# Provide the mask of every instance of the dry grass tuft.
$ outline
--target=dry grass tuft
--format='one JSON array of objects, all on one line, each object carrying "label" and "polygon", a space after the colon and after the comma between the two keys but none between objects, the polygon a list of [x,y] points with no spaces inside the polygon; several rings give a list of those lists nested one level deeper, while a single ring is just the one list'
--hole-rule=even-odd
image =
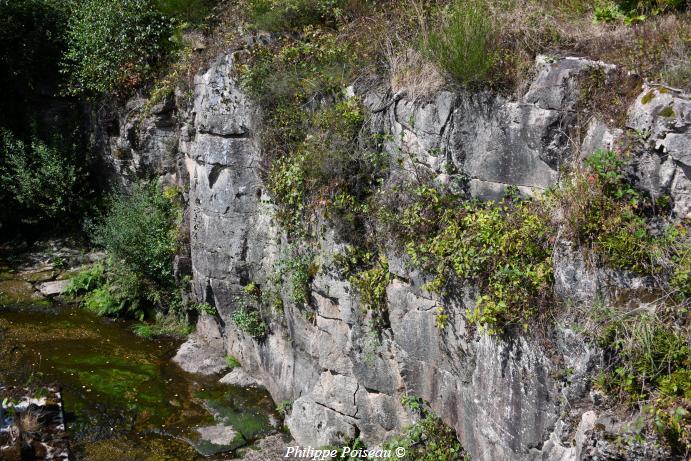
[{"label": "dry grass tuft", "polygon": [[406,47],[401,49],[395,46],[389,41],[386,46],[385,57],[388,65],[389,81],[392,91],[396,93],[405,93],[408,100],[426,99],[438,92],[445,83],[444,78],[435,65],[427,59],[417,50]]}]

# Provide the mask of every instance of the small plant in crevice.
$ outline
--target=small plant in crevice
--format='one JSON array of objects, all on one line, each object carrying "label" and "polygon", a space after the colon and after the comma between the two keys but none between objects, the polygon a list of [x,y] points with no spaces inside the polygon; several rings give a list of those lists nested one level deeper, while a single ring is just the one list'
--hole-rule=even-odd
[{"label": "small plant in crevice", "polygon": [[[287,286],[289,290],[289,297],[292,302],[299,305],[304,305],[309,304],[311,290],[310,285],[313,278],[317,273],[318,268],[313,255],[309,252],[300,253],[302,252],[294,247],[287,250],[288,254],[281,257],[276,263],[274,267],[276,285],[287,282]],[[274,293],[274,298],[271,303],[273,307],[282,309],[282,300],[278,293]]]},{"label": "small plant in crevice", "polygon": [[231,316],[231,320],[237,327],[241,331],[249,335],[257,340],[262,340],[269,332],[269,327],[262,317],[259,310],[248,302],[245,295],[241,295],[234,298],[236,308]]},{"label": "small plant in crevice", "polygon": [[359,297],[362,312],[371,312],[374,329],[378,331],[388,326],[388,306],[386,289],[391,281],[391,274],[389,270],[388,261],[385,255],[377,250],[372,250],[361,247],[348,246],[343,253],[335,255],[334,262],[337,269],[343,277],[345,277]]},{"label": "small plant in crevice", "polygon": [[241,367],[241,364],[235,357],[228,355],[224,357],[227,365],[231,370],[236,368]]},{"label": "small plant in crevice", "polygon": [[292,410],[293,401],[291,400],[283,400],[277,405],[276,410],[280,416],[281,415],[284,418],[288,416]]},{"label": "small plant in crevice", "polygon": [[444,423],[439,416],[432,412],[424,401],[418,397],[406,395],[400,400],[404,406],[418,415],[420,419],[414,424],[407,428],[404,435],[386,440],[381,447],[395,454],[397,448],[402,448],[403,457],[398,458],[406,461],[465,461],[470,459],[468,454],[464,449],[458,439],[455,430]]}]

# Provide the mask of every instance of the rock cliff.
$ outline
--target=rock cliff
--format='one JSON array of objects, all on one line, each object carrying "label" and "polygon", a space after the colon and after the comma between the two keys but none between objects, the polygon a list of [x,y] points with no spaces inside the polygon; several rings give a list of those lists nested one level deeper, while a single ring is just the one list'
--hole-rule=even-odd
[{"label": "rock cliff", "polygon": [[[367,445],[377,445],[413,420],[399,400],[405,394],[421,396],[455,431],[474,460],[524,460],[611,459],[612,455],[644,460],[665,456],[644,441],[615,446],[613,439],[628,421],[601,406],[601,398],[590,387],[593,372],[602,362],[602,352],[571,328],[568,318],[556,318],[553,327],[539,335],[488,336],[465,324],[464,312],[474,304],[470,295],[445,307],[450,316],[445,329],[435,327],[437,298],[424,290],[425,275],[410,269],[395,247],[387,254],[392,280],[387,289],[390,328],[374,335],[354,289],[333,270],[333,258],[344,246],[326,222],[314,224],[318,243],[312,250],[320,268],[311,282],[308,309],[294,304],[282,288],[283,316],[264,311],[271,332],[260,341],[239,330],[231,319],[249,282],[267,287],[277,262],[292,244],[274,219],[275,207],[262,179],[261,110],[240,86],[234,74],[234,53],[219,56],[195,79],[193,104],[185,106],[170,98],[145,115],[141,100],[129,103],[104,143],[106,156],[124,182],[152,171],[184,186],[190,239],[189,255],[180,255],[181,262],[189,258],[194,297],[216,307],[218,316],[203,316],[191,341],[210,345],[210,350],[236,357],[246,372],[263,383],[276,401],[294,401],[287,425],[298,444],[318,446],[360,437]],[[639,187],[654,196],[671,195],[676,217],[691,217],[691,102],[686,94],[648,84],[638,87],[623,127],[615,128],[607,119],[577,120],[577,105],[582,102],[579,76],[594,68],[613,73],[614,67],[580,58],[539,58],[528,91],[516,99],[490,93],[441,92],[427,100],[411,100],[384,87],[348,89],[364,101],[372,131],[389,134],[384,148],[395,162],[414,164],[455,189],[485,200],[499,197],[510,185],[527,195],[556,185],[564,166],[580,160],[581,154],[636,139],[631,175]],[[560,299],[577,304],[647,286],[644,278],[594,267],[565,242],[557,242],[554,259],[555,291]]]}]

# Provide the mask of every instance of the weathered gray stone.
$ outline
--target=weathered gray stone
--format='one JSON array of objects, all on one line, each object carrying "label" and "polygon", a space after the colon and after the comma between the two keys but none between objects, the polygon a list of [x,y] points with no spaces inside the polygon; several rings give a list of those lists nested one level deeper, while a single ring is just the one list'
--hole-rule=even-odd
[{"label": "weathered gray stone", "polygon": [[641,93],[629,110],[627,125],[645,148],[635,159],[634,164],[641,172],[638,178],[639,185],[646,190],[650,190],[655,198],[668,193],[674,201],[674,213],[681,218],[691,218],[691,143],[691,102],[688,95],[664,87],[645,85]]},{"label": "weathered gray stone", "polygon": [[70,283],[70,280],[56,280],[52,281],[44,282],[39,285],[39,290],[43,296],[54,296],[59,295],[65,292]]},{"label": "weathered gray stone", "polygon": [[188,339],[179,349],[173,359],[183,370],[192,373],[197,373],[207,375],[217,374],[228,368],[224,358],[225,354],[221,343],[212,339],[202,337],[198,334],[193,334]]},{"label": "weathered gray stone", "polygon": [[236,368],[221,378],[218,382],[235,386],[244,387],[258,387],[263,386],[258,381],[258,380],[249,375],[241,368]]},{"label": "weathered gray stone", "polygon": [[[175,360],[189,371],[215,373],[225,369],[224,355],[236,356],[244,366],[223,379],[246,386],[250,376],[263,383],[276,401],[294,401],[287,423],[298,445],[337,444],[358,436],[373,447],[412,422],[399,399],[410,393],[422,397],[454,429],[474,460],[573,460],[615,453],[596,430],[593,420],[607,414],[589,397],[590,376],[602,359],[600,350],[560,323],[549,332],[552,351],[514,331],[501,338],[475,332],[465,324],[465,310],[475,307],[476,287],[463,287],[463,299],[443,302],[422,289],[426,276],[410,269],[394,247],[387,254],[393,278],[387,289],[390,328],[379,331],[370,324],[372,318],[349,283],[332,270],[333,256],[344,249],[326,219],[313,224],[319,237],[313,248],[320,271],[311,282],[308,306],[297,305],[289,298],[289,287],[278,287],[284,304],[282,313],[264,305],[260,308],[271,333],[260,341],[239,330],[231,320],[245,286],[251,281],[263,289],[271,283],[276,261],[302,248],[287,238],[274,222],[274,208],[261,178],[260,111],[236,82],[233,53],[218,57],[205,72],[196,77],[193,108],[172,125],[168,120],[179,110],[164,105],[151,113],[148,131],[125,129],[131,135],[117,141],[127,155],[122,164],[136,171],[139,165],[161,165],[167,136],[175,132],[179,160],[176,181],[189,181],[188,206],[193,297],[217,307],[218,316],[201,316],[196,334],[180,348]],[[454,190],[485,199],[497,199],[512,185],[526,196],[556,184],[562,166],[578,160],[574,154],[614,148],[638,129],[639,136],[630,175],[655,197],[671,194],[677,216],[688,216],[690,199],[687,96],[657,89],[654,98],[644,104],[647,86],[630,111],[627,130],[614,129],[596,118],[588,125],[578,147],[570,139],[579,91],[577,75],[593,66],[612,68],[583,58],[540,58],[526,94],[512,99],[493,94],[443,91],[429,99],[412,101],[383,87],[360,94],[371,113],[372,129],[389,135],[384,147],[395,166],[390,183],[420,170]],[[556,295],[570,304],[588,305],[598,298],[614,300],[618,295],[647,289],[650,280],[625,273],[603,270],[564,240],[555,243],[554,270]],[[443,329],[436,322],[440,305],[449,316]],[[134,101],[128,111],[135,113],[142,104]],[[140,154],[132,139],[151,153]]]}]

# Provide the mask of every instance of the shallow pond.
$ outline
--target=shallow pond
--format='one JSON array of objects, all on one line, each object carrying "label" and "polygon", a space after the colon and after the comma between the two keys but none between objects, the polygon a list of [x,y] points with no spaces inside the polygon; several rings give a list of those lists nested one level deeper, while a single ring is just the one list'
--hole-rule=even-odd
[{"label": "shallow pond", "polygon": [[[135,336],[126,322],[104,319],[75,306],[37,304],[0,307],[0,384],[15,385],[41,385],[56,384],[61,388],[71,446],[76,459],[99,460],[187,460],[204,459],[197,451],[209,454],[247,444],[265,435],[275,432],[278,420],[274,404],[267,393],[261,390],[241,388],[219,384],[218,377],[205,378],[186,373],[170,360],[180,342],[171,340],[147,340]],[[224,426],[233,426],[236,433],[232,442],[221,448],[200,440],[198,428]],[[231,457],[230,452],[212,457],[218,460]]]}]

